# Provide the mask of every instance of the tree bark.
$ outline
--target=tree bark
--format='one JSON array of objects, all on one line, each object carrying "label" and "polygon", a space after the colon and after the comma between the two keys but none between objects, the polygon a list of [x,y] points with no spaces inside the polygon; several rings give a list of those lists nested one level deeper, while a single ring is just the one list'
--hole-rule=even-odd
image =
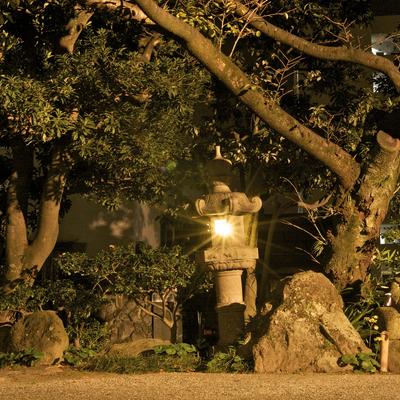
[{"label": "tree bark", "polygon": [[331,239],[332,249],[332,255],[326,266],[326,272],[333,280],[340,289],[357,282],[366,282],[368,276],[373,254],[380,235],[380,227],[387,214],[389,204],[396,190],[400,172],[400,140],[392,138],[381,130],[377,136],[379,148],[363,174],[359,188],[351,196],[347,193],[338,209],[341,214],[340,221],[337,226],[334,235]]},{"label": "tree bark", "polygon": [[7,196],[6,249],[6,258],[7,270],[4,279],[12,281],[19,278],[22,270],[23,257],[28,246],[28,242],[26,220],[29,188],[33,162],[33,154],[22,143],[18,143],[12,146],[13,162],[13,170],[9,179],[9,184]]},{"label": "tree bark", "polygon": [[[6,257],[7,267],[2,288],[3,293],[9,293],[21,282],[32,284],[35,277],[54,248],[58,236],[59,226],[59,217],[60,205],[65,185],[66,174],[69,169],[70,161],[68,157],[64,152],[65,146],[60,142],[55,145],[46,179],[44,185],[40,203],[38,227],[35,237],[32,242],[28,244],[26,217],[23,212],[22,205],[29,189],[26,185],[27,178],[21,176],[21,167],[14,170],[11,177],[8,194],[6,246]],[[17,161],[19,155],[15,154]]]},{"label": "tree bark", "polygon": [[[246,270],[244,292],[244,301],[246,308],[244,313],[245,321],[248,322],[251,318],[255,316],[257,312],[256,299],[257,301],[257,285],[256,272],[255,268],[251,268]],[[246,245],[250,247],[257,247],[258,229],[258,213],[254,214],[250,214],[245,216],[244,220],[246,241]]]}]

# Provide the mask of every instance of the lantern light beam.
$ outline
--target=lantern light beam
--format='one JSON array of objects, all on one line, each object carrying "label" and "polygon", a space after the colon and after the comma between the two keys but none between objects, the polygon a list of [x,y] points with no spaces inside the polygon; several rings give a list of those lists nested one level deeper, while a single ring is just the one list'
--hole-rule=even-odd
[{"label": "lantern light beam", "polygon": [[231,224],[225,219],[218,219],[214,221],[214,234],[219,236],[226,237],[231,236],[233,232],[233,228]]}]

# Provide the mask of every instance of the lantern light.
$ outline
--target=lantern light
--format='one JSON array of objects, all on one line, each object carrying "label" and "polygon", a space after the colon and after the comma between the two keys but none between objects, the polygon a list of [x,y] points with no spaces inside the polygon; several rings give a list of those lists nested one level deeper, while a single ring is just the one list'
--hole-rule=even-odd
[{"label": "lantern light", "polygon": [[221,236],[223,237],[227,237],[232,235],[233,231],[232,225],[225,219],[218,219],[214,221],[214,231],[215,235]]}]

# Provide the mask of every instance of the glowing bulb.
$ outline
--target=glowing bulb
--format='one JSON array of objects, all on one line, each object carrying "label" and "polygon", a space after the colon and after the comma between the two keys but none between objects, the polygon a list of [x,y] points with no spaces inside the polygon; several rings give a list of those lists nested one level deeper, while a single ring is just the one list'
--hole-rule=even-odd
[{"label": "glowing bulb", "polygon": [[224,219],[214,220],[214,230],[215,234],[221,236],[226,237],[231,235],[233,230],[232,227],[232,225],[226,220]]}]

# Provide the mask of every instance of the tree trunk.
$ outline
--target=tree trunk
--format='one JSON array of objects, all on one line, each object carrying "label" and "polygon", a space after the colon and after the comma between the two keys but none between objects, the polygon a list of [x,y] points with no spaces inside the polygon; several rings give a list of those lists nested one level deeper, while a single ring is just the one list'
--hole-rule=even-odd
[{"label": "tree trunk", "polygon": [[54,147],[48,172],[44,184],[40,204],[38,226],[35,237],[31,243],[28,242],[27,225],[27,201],[29,189],[30,176],[32,172],[32,165],[27,169],[27,161],[22,161],[27,155],[27,150],[23,151],[18,147],[14,147],[14,169],[11,175],[8,191],[7,218],[6,243],[6,269],[1,290],[5,294],[10,293],[21,282],[32,284],[37,274],[53,250],[58,237],[60,204],[65,185],[66,174],[70,166],[69,157],[65,153],[65,147],[60,141]]},{"label": "tree trunk", "polygon": [[[257,295],[257,284],[256,273],[255,268],[251,268],[246,270],[244,290],[244,302],[246,306],[244,315],[245,317],[245,321],[249,321],[253,317],[256,315],[257,311],[256,305]],[[244,217],[245,232],[246,238],[246,245],[250,247],[257,247],[258,219],[258,213],[254,214],[249,214]]]},{"label": "tree trunk", "polygon": [[179,321],[174,321],[170,329],[170,342],[174,344],[178,342],[178,327],[177,322]]},{"label": "tree trunk", "polygon": [[396,192],[400,169],[400,156],[398,148],[398,140],[392,138],[380,130],[377,137],[379,148],[362,175],[359,187],[351,193],[344,193],[342,197],[342,203],[337,205],[340,215],[340,219],[331,238],[331,257],[326,266],[326,272],[340,290],[357,282],[362,283],[367,281],[373,256],[380,233],[380,227],[387,214],[390,201]]}]

